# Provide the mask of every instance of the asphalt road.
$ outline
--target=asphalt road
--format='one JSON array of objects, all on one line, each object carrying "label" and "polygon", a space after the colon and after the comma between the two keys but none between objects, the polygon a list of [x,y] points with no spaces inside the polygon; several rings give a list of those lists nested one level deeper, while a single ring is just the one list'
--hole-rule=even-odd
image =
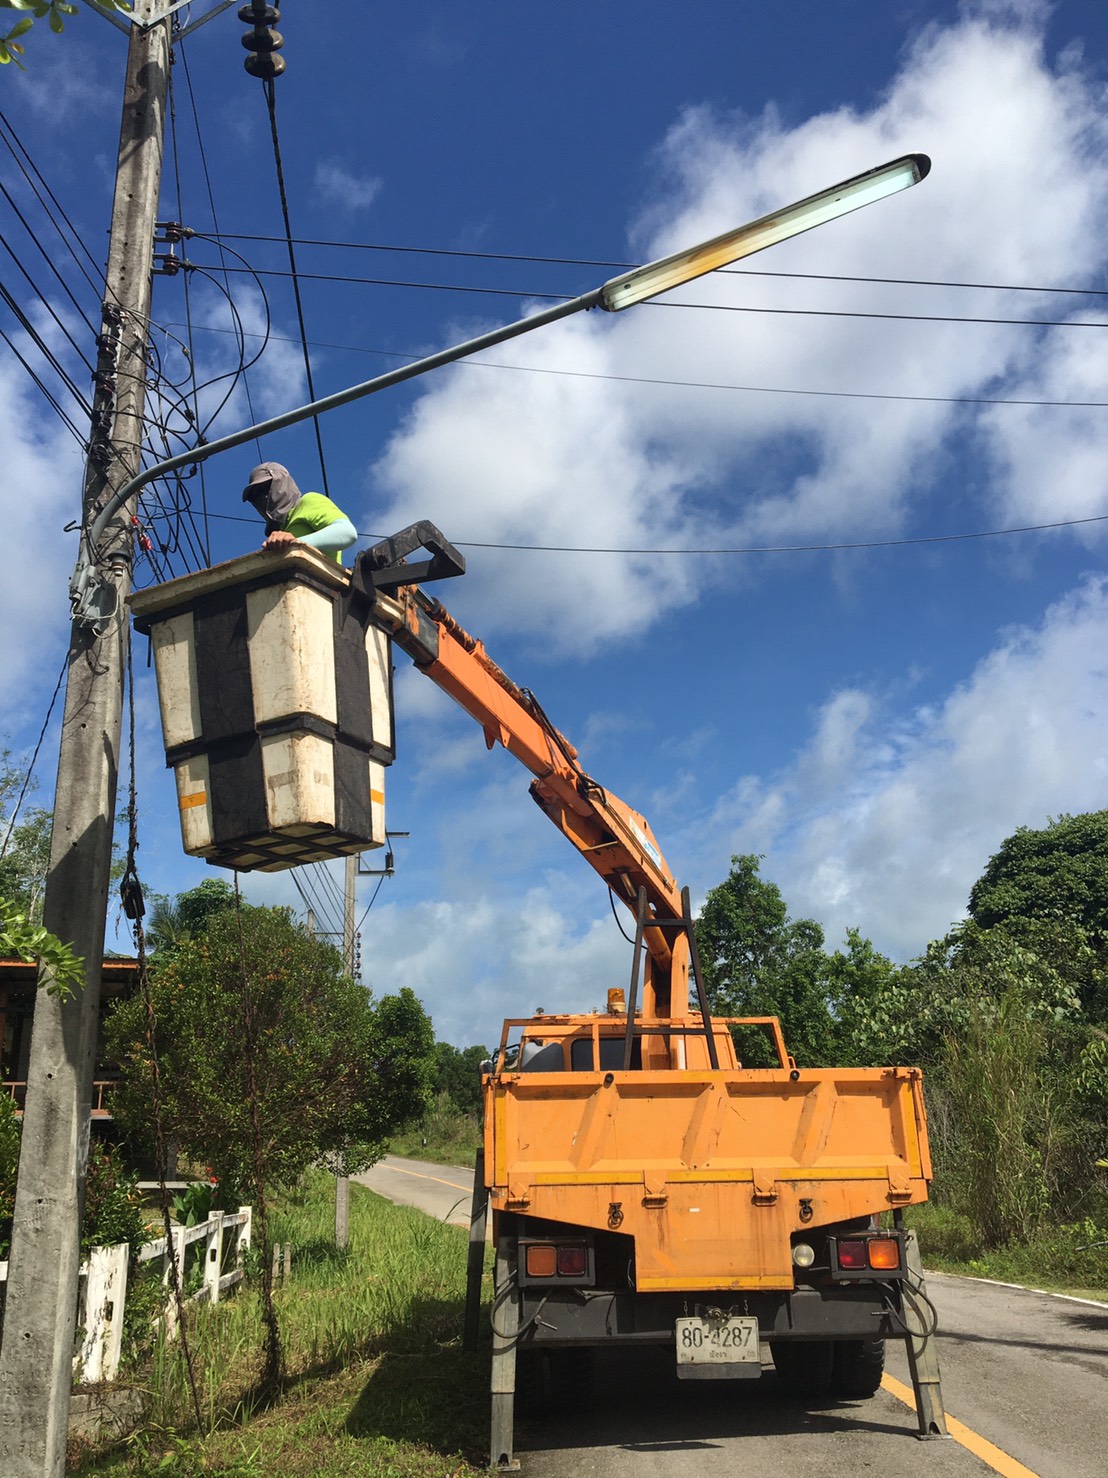
[{"label": "asphalt road", "polygon": [[[887,1386],[870,1401],[809,1409],[778,1394],[772,1373],[750,1382],[680,1382],[675,1377],[672,1358],[666,1351],[598,1352],[585,1394],[556,1417],[517,1424],[517,1452],[527,1478],[732,1478],[736,1472],[769,1471],[777,1478],[848,1478],[871,1472],[884,1478],[964,1478],[996,1472],[1015,1478],[1102,1478],[1108,1473],[1108,1307],[962,1278],[930,1275],[927,1286],[940,1316],[939,1346],[944,1401],[955,1437],[946,1441],[918,1441],[915,1415],[896,1394],[911,1388],[903,1345],[889,1344]],[[390,1157],[358,1179],[382,1195],[463,1225],[468,1223],[470,1175],[463,1170]]]}]

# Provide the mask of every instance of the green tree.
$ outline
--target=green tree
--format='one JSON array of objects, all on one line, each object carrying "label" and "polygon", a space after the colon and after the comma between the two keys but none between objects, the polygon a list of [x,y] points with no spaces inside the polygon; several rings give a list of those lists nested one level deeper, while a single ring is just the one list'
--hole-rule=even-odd
[{"label": "green tree", "polygon": [[1061,817],[1040,829],[1022,827],[1004,841],[970,892],[969,914],[985,930],[1002,924],[1011,935],[1029,940],[1037,952],[1045,953],[1075,979],[1084,1011],[1092,1022],[1108,1022],[1108,810]]},{"label": "green tree", "polygon": [[[294,1183],[308,1166],[323,1161],[338,1174],[352,1174],[371,1165],[384,1150],[387,1134],[420,1111],[427,1102],[434,1040],[430,1020],[409,988],[375,1003],[368,992],[343,973],[340,953],[293,923],[287,910],[246,906],[214,909],[198,932],[152,962],[149,982],[150,1010],[142,997],[118,1003],[108,1020],[104,1038],[122,1073],[114,1109],[131,1138],[153,1150],[171,1140],[192,1160],[214,1168],[226,1203],[248,1196],[258,1216],[265,1350],[260,1386],[268,1394],[276,1390],[282,1370],[281,1340],[272,1279],[268,1205],[272,1186]],[[156,1025],[152,1040],[147,1026],[152,1015]]]},{"label": "green tree", "polygon": [[[428,1018],[410,989],[374,1002],[367,991],[344,975],[339,951],[293,924],[286,910],[243,906],[240,915],[226,910],[214,912],[205,928],[151,966],[151,994],[155,1020],[162,1130],[188,1158],[213,1168],[230,1195],[249,1190],[260,1177],[267,1184],[294,1182],[308,1166],[325,1157],[340,1174],[355,1173],[375,1162],[391,1129],[423,1108],[429,1090],[433,1036]],[[140,997],[117,1003],[106,1025],[106,1046],[122,1070],[115,1111],[127,1130],[149,1149],[153,1144],[151,1064],[144,1002]]]},{"label": "green tree", "polygon": [[[76,16],[79,12],[78,7],[64,0],[0,0],[0,10],[12,10],[24,13],[5,35],[0,38],[0,65],[13,63],[23,71],[21,59],[24,53],[22,39],[31,29],[36,19],[47,19],[51,31],[56,34],[63,32],[65,18]],[[128,12],[132,9],[130,0],[93,0],[102,10]]]},{"label": "green tree", "polygon": [[478,1045],[460,1049],[446,1042],[436,1042],[434,1050],[434,1070],[433,1091],[436,1096],[445,1093],[456,1109],[465,1114],[478,1114],[481,1109],[481,1089],[480,1064],[491,1055],[486,1047]]},{"label": "green tree", "polygon": [[[759,875],[760,857],[749,855],[734,856],[727,880],[709,891],[695,927],[712,1014],[726,1016],[779,1016],[788,1048],[798,1061],[812,1065],[834,1061],[838,1032],[832,1008],[829,958],[825,952],[822,927],[811,919],[790,920],[779,888]],[[771,1061],[761,1036],[740,1041],[740,1056],[752,1067]]]},{"label": "green tree", "polygon": [[207,878],[196,887],[172,898],[165,895],[154,895],[150,911],[145,922],[145,937],[148,948],[160,952],[163,960],[168,953],[202,933],[212,917],[221,912],[233,911],[237,905],[234,888],[221,878]]}]

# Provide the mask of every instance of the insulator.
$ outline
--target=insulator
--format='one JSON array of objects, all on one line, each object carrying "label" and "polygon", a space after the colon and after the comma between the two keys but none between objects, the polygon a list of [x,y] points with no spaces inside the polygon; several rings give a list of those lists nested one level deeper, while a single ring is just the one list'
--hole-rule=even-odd
[{"label": "insulator", "polygon": [[263,29],[246,33],[241,37],[241,43],[248,52],[263,53],[278,51],[283,48],[284,39],[279,32]]},{"label": "insulator", "polygon": [[258,26],[269,26],[277,24],[280,20],[280,10],[277,6],[261,4],[243,4],[238,11],[238,17],[241,22]]},{"label": "insulator", "polygon": [[263,80],[268,80],[280,75],[286,70],[286,62],[281,56],[271,53],[258,54],[252,53],[244,59],[244,67],[248,74]]}]

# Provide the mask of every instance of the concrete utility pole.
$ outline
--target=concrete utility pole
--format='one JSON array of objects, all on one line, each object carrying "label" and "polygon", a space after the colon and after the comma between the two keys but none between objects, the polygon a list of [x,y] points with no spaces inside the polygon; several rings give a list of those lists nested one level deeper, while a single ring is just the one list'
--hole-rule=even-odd
[{"label": "concrete utility pole", "polygon": [[[130,590],[132,497],[118,512],[95,553],[95,565],[116,597],[115,609],[101,637],[75,624],[72,630],[43,924],[85,959],[85,987],[66,1001],[46,993],[42,977],[35,1009],[0,1363],[0,1470],[6,1478],[60,1478],[64,1471],[78,1284],[80,1219],[83,1207],[102,961],[115,813],[128,626],[125,599]],[[170,34],[167,7],[159,0],[134,0],[128,55],[91,438],[84,485],[83,517],[86,528],[112,491],[137,474],[142,444],[154,231],[161,173]]]},{"label": "concrete utility pole", "polygon": [[[355,925],[356,901],[356,881],[358,874],[358,857],[353,855],[345,858],[344,883],[344,910],[343,955],[345,968],[351,977],[355,977],[356,954]],[[336,1183],[335,1237],[337,1247],[344,1250],[349,1240],[349,1179],[345,1176],[337,1176]]]}]

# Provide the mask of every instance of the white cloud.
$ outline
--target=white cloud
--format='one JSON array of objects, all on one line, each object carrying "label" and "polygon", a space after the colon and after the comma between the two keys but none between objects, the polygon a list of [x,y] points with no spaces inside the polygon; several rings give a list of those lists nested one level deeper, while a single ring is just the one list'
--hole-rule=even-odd
[{"label": "white cloud", "polygon": [[570,922],[566,903],[577,891],[552,880],[530,890],[521,898],[506,901],[487,894],[461,901],[438,899],[403,909],[387,904],[372,911],[372,949],[363,955],[363,974],[376,995],[390,993],[405,985],[412,987],[432,1016],[437,1037],[458,1044],[496,1044],[503,1019],[527,1016],[538,1006],[550,1011],[587,1011],[604,1007],[608,986],[627,985],[630,951],[610,916],[595,917],[592,909]]},{"label": "white cloud", "polygon": [[375,201],[383,186],[381,178],[374,176],[357,176],[337,160],[320,160],[316,165],[314,183],[316,193],[324,204],[348,211],[367,210]]},{"label": "white cloud", "polygon": [[778,883],[794,915],[814,916],[824,922],[833,941],[854,925],[901,958],[915,955],[963,913],[970,888],[1001,841],[1018,825],[1043,826],[1052,815],[1100,808],[1104,804],[1108,767],[1103,741],[1108,705],[1108,578],[1092,578],[1048,610],[1039,627],[1011,630],[943,702],[900,716],[876,694],[846,689],[828,697],[810,743],[785,770],[769,779],[744,776],[716,808],[710,825],[698,828],[697,846],[711,855],[748,852],[766,853],[764,874]]},{"label": "white cloud", "polygon": [[[959,405],[672,389],[627,382],[634,379],[943,397],[1018,395],[1032,382],[1060,395],[1094,386],[1102,372],[1093,330],[1061,330],[1045,338],[1019,326],[823,317],[829,311],[1006,318],[1067,315],[1072,301],[1000,290],[988,293],[716,274],[683,290],[684,300],[732,308],[812,310],[808,317],[647,306],[613,320],[597,313],[565,322],[492,352],[496,363],[535,366],[541,375],[462,366],[432,381],[376,466],[379,500],[369,522],[390,527],[429,515],[455,540],[639,549],[894,535],[943,475],[978,413]],[[1096,279],[1108,223],[1108,170],[1102,90],[1068,58],[1052,73],[1042,55],[1043,6],[969,6],[956,26],[926,28],[884,96],[867,113],[842,107],[787,129],[771,111],[757,119],[690,107],[656,151],[657,194],[632,232],[638,258],[658,256],[914,148],[931,152],[935,169],[920,187],[756,257],[750,268],[789,272],[1068,285]],[[632,636],[697,599],[712,575],[682,559],[620,554],[568,557],[483,550],[473,554],[475,622],[531,635],[555,654],[590,652],[607,640]],[[1090,489],[1105,433],[1092,420],[1000,408],[980,413],[984,447],[998,481],[981,495],[984,468],[959,467],[954,527],[974,503],[1038,518],[1047,508],[1102,506]],[[1064,462],[1064,498],[1044,471]]]},{"label": "white cloud", "polygon": [[[83,455],[77,440],[58,435],[56,426],[46,426],[39,417],[38,393],[15,360],[3,357],[0,361],[0,401],[5,429],[4,476],[0,481],[0,515],[5,527],[26,538],[28,510],[33,510],[33,561],[14,561],[0,587],[0,626],[13,637],[0,647],[0,696],[5,712],[4,733],[13,734],[27,718],[42,719],[41,691],[30,682],[58,669],[65,655],[65,641],[57,617],[77,552],[76,541],[49,536],[80,515]],[[83,420],[81,411],[72,408],[78,426]]]}]

